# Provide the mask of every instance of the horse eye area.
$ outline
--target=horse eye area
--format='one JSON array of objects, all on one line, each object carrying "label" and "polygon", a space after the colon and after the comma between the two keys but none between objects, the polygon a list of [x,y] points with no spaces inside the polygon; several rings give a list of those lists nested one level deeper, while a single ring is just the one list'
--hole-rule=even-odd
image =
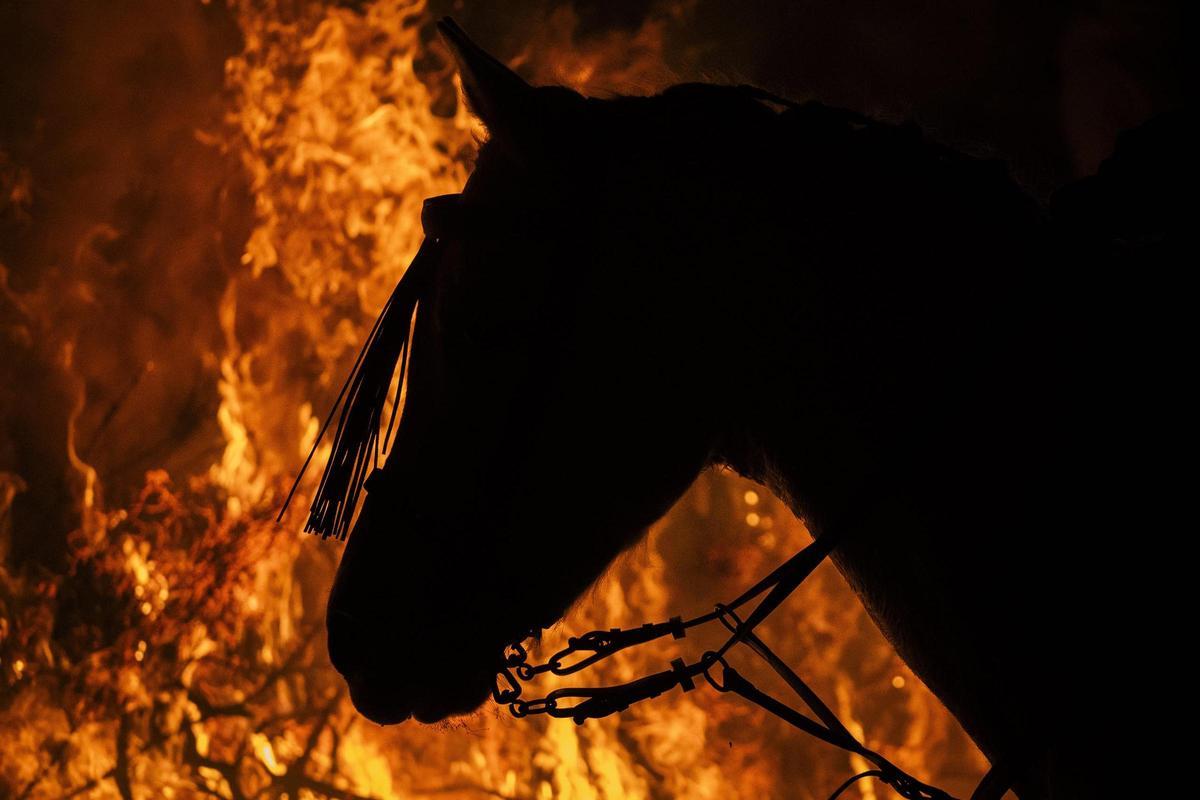
[{"label": "horse eye area", "polygon": [[381,725],[397,724],[411,718],[426,723],[436,722],[451,716],[473,712],[486,700],[491,690],[491,672],[483,667],[488,661],[484,653],[469,655],[443,650],[433,651],[415,637],[411,643],[399,638],[383,624],[368,624],[345,611],[330,609],[327,618],[329,655],[334,666],[345,678],[353,704],[362,715]]},{"label": "horse eye area", "polygon": [[541,297],[536,292],[519,290],[511,279],[507,284],[492,278],[473,277],[459,285],[452,287],[440,315],[447,329],[467,336],[473,343],[498,345],[532,335],[535,331]]}]

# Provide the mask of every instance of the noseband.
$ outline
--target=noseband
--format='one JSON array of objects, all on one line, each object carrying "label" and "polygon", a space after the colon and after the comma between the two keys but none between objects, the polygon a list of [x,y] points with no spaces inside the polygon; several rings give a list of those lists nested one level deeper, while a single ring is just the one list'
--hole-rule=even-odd
[{"label": "noseband", "polygon": [[[860,779],[877,778],[908,800],[955,800],[948,793],[918,780],[860,742],[808,685],[754,631],[827,558],[854,523],[853,510],[826,532],[728,604],[717,604],[711,612],[686,620],[679,617],[630,629],[596,630],[568,640],[568,645],[542,664],[532,664],[522,640],[511,644],[498,654],[493,699],[519,718],[542,714],[577,722],[605,717],[678,687],[689,693],[701,676],[718,692],[736,694],[806,733],[865,759],[875,767],[850,777],[829,798],[835,800]],[[491,215],[455,194],[426,199],[421,216],[426,238],[377,320],[280,513],[280,520],[338,408],[342,408],[330,457],[313,501],[305,530],[345,539],[364,485],[379,472],[379,453],[385,452],[395,425],[397,397],[381,444],[379,432],[390,386],[399,362],[402,383],[408,355],[408,336],[418,300],[440,261],[445,244],[495,227]],[[716,621],[730,633],[724,644],[691,663],[676,657],[667,669],[624,684],[590,688],[560,687],[537,699],[523,699],[524,686],[546,672],[561,677],[579,673],[621,651],[669,636],[682,640],[691,629]],[[738,645],[746,645],[781,677],[815,716],[808,716],[758,688],[727,662],[726,655]],[[1009,786],[994,767],[972,796],[972,800],[998,800]],[[757,604],[746,615],[744,609],[757,599]]]}]

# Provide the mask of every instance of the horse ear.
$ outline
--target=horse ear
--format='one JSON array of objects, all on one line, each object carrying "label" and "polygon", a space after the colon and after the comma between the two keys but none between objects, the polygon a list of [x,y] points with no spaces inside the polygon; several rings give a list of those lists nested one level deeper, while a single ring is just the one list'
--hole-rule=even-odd
[{"label": "horse ear", "polygon": [[446,17],[437,23],[439,31],[455,56],[470,108],[492,132],[512,126],[521,115],[533,90],[524,80],[497,59],[475,44],[452,18]]}]

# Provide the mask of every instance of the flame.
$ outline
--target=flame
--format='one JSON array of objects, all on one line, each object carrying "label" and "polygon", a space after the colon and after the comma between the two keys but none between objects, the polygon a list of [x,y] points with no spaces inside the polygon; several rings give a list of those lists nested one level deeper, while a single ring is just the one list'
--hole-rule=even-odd
[{"label": "flame", "polygon": [[[369,323],[418,247],[421,201],[462,188],[479,131],[460,103],[445,51],[429,35],[430,15],[423,0],[375,0],[359,9],[247,2],[230,4],[242,45],[224,64],[224,116],[218,126],[192,130],[192,142],[232,164],[254,218],[236,262],[224,266],[224,285],[197,319],[212,321],[212,335],[195,335],[191,362],[211,375],[207,448],[189,445],[183,467],[153,469],[124,486],[77,446],[84,426],[93,438],[123,412],[93,407],[86,370],[104,346],[83,333],[130,302],[93,263],[93,250],[124,235],[102,224],[86,227],[78,261],[32,289],[12,289],[0,264],[0,302],[20,311],[17,341],[45,341],[30,357],[58,365],[71,403],[62,457],[82,522],[70,539],[70,567],[60,576],[0,567],[0,795],[18,797],[413,797],[600,798],[821,796],[863,764],[802,736],[760,710],[706,690],[673,693],[585,726],[545,718],[517,721],[494,709],[439,727],[374,727],[356,715],[324,654],[321,614],[338,552],[271,520],[282,490],[316,437],[318,411],[328,408]],[[924,779],[964,795],[987,766],[953,720],[894,654],[834,569],[824,565],[766,625],[763,634],[875,749]],[[728,473],[708,473],[542,645],[552,652],[573,632],[694,613],[731,596],[809,540],[804,527],[770,494]],[[675,78],[661,61],[666,33],[687,16],[688,2],[651,14],[639,28],[575,39],[578,21],[566,5],[553,12],[512,64],[535,78],[598,90],[649,91]],[[615,657],[595,679],[611,684],[664,668],[676,651],[661,644]],[[28,217],[37,179],[0,152],[0,185],[13,208]],[[10,539],[37,533],[13,530],[13,499],[31,488],[28,478],[0,471],[0,557]],[[148,360],[131,373],[134,395],[184,380],[163,361]],[[746,675],[779,693],[762,669],[747,662]],[[870,784],[859,783],[860,797],[876,797]]]}]

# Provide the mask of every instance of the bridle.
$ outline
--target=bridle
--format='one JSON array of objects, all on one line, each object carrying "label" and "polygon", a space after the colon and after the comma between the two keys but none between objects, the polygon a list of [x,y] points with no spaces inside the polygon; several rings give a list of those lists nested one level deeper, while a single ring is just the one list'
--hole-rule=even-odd
[{"label": "bridle", "polygon": [[[678,687],[686,693],[694,689],[699,676],[718,692],[738,695],[811,736],[859,756],[875,766],[846,779],[829,797],[836,800],[855,782],[874,777],[908,800],[955,800],[949,793],[916,779],[877,752],[863,745],[814,691],[754,631],[835,549],[849,527],[841,525],[810,543],[731,602],[717,604],[713,611],[686,620],[676,616],[664,622],[646,623],[636,628],[596,630],[568,639],[568,645],[540,664],[531,664],[523,640],[509,645],[502,655],[493,690],[494,702],[507,705],[512,716],[519,718],[540,714],[573,720],[577,724],[616,713]],[[623,650],[664,638],[683,639],[691,629],[717,621],[730,633],[722,645],[689,664],[679,657],[670,662],[670,668],[620,685],[587,688],[563,686],[538,699],[522,699],[524,685],[545,673],[563,677],[579,673]],[[814,716],[810,716],[758,688],[727,661],[725,655],[738,645],[744,645],[768,664],[800,698]],[[1006,774],[994,766],[983,779],[970,800],[998,800],[1011,786]],[[738,611],[761,597],[745,618]],[[719,678],[712,673],[717,665],[722,669]],[[529,631],[530,638],[541,631]]]},{"label": "bridle", "polygon": [[[835,800],[858,781],[874,777],[908,800],[956,800],[950,794],[916,779],[878,753],[863,745],[809,686],[754,631],[831,554],[855,523],[853,511],[730,603],[718,603],[712,611],[686,620],[680,617],[627,629],[596,630],[568,639],[568,645],[541,664],[530,663],[524,641],[541,633],[536,629],[498,654],[492,696],[518,718],[542,715],[582,722],[608,716],[678,687],[690,693],[701,677],[718,692],[736,694],[813,737],[862,757],[874,766],[845,780],[829,798]],[[389,387],[398,361],[402,372],[408,356],[408,332],[418,299],[429,280],[447,242],[467,237],[487,215],[456,194],[426,199],[421,217],[427,238],[375,324],[336,405],[317,438],[313,451],[342,405],[333,448],[306,525],[306,530],[344,539],[364,485],[379,473],[379,429]],[[679,657],[671,661],[669,668],[620,685],[558,688],[537,699],[523,699],[524,686],[546,672],[561,677],[578,674],[621,651],[667,637],[683,640],[690,630],[717,621],[730,633],[723,644],[690,663]],[[727,662],[727,653],[743,644],[769,665],[806,705],[812,717],[760,689]],[[1009,781],[994,766],[973,794],[971,800],[998,800],[1008,788]],[[385,451],[397,415],[395,405],[382,444]],[[286,511],[308,461],[283,505]]]},{"label": "bridle", "polygon": [[[568,640],[568,645],[541,664],[529,664],[527,650],[520,641],[506,648],[493,691],[495,702],[508,705],[511,715],[519,718],[539,714],[571,719],[578,724],[625,710],[633,704],[658,696],[679,686],[685,693],[693,690],[700,676],[719,693],[735,693],[809,735],[861,757],[875,767],[850,777],[829,796],[835,800],[856,782],[868,778],[878,779],[909,800],[955,800],[950,794],[920,781],[859,741],[807,683],[755,633],[755,629],[833,552],[844,527],[814,540],[730,603],[716,605],[713,611],[685,620],[680,617],[627,629],[596,630]],[[624,684],[592,688],[560,687],[537,699],[522,699],[523,684],[546,672],[560,677],[579,673],[621,651],[669,636],[682,640],[691,629],[716,621],[730,633],[719,649],[707,651],[692,664],[676,657],[667,669]],[[730,664],[725,656],[737,645],[745,645],[771,667],[797,695],[814,715],[807,715],[758,688]],[[738,612],[757,599],[758,603],[744,616]],[[719,677],[713,673],[718,666],[722,669]]]}]

